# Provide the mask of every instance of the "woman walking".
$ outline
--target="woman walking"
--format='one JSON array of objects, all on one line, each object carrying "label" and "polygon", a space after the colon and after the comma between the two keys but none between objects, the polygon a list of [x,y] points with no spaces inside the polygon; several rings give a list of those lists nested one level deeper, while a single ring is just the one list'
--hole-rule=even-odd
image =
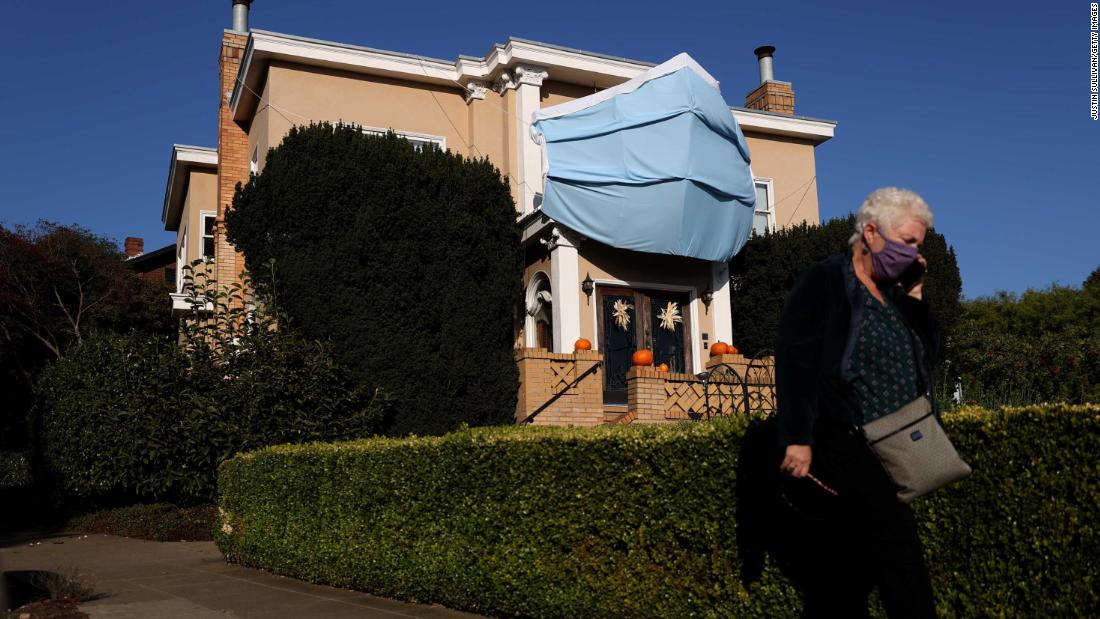
[{"label": "woman walking", "polygon": [[813,517],[799,519],[793,530],[782,532],[781,546],[788,550],[779,563],[804,596],[804,617],[868,617],[868,596],[876,586],[888,617],[935,617],[932,591],[913,512],[896,497],[897,488],[855,428],[899,409],[930,389],[932,368],[940,351],[939,327],[922,295],[925,259],[918,253],[934,216],[918,194],[898,188],[882,188],[871,193],[861,206],[848,253],[834,255],[812,265],[802,274],[790,292],[780,318],[776,347],[777,425],[782,458],[780,469],[788,495],[812,498]]}]

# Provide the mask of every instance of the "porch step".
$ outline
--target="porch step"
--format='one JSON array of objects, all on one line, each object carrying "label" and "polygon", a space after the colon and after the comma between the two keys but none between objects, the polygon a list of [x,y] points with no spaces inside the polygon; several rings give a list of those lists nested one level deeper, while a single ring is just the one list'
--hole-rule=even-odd
[{"label": "porch step", "polygon": [[623,425],[628,424],[637,419],[637,414],[633,411],[627,411],[619,409],[615,410],[604,410],[604,420],[605,424],[612,424]]}]

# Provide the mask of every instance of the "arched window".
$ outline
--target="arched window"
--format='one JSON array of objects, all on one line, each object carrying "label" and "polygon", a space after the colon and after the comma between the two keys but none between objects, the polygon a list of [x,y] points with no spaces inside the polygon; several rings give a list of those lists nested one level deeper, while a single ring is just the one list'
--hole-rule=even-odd
[{"label": "arched window", "polygon": [[527,315],[525,333],[526,346],[531,347],[553,349],[552,293],[549,279],[543,272],[538,272],[531,279],[527,286],[526,305]]}]

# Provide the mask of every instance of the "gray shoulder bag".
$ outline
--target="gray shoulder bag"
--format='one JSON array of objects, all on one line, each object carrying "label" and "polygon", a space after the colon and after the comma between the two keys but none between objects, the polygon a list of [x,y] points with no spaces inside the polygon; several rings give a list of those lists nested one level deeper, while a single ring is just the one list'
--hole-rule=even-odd
[{"label": "gray shoulder bag", "polygon": [[[921,396],[892,413],[858,427],[870,448],[880,461],[891,479],[899,486],[897,497],[903,503],[908,504],[914,499],[969,476],[973,469],[961,459],[934,413],[928,393],[930,384]],[[906,323],[918,375],[923,383],[923,371],[911,330]]]}]

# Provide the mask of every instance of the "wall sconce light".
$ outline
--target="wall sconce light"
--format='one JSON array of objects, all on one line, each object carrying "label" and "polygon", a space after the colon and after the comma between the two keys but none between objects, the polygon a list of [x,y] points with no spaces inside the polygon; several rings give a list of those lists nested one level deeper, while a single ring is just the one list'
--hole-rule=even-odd
[{"label": "wall sconce light", "polygon": [[708,286],[708,287],[702,294],[701,299],[705,306],[709,309],[714,295],[712,288]]},{"label": "wall sconce light", "polygon": [[591,296],[594,290],[594,282],[590,276],[590,274],[586,274],[586,278],[582,281],[581,285],[582,289],[586,296]]}]

